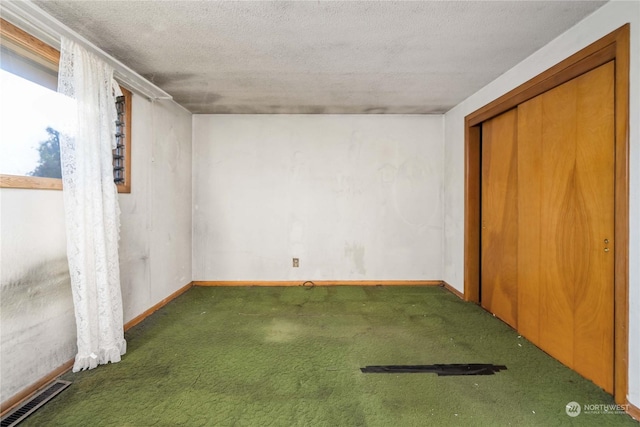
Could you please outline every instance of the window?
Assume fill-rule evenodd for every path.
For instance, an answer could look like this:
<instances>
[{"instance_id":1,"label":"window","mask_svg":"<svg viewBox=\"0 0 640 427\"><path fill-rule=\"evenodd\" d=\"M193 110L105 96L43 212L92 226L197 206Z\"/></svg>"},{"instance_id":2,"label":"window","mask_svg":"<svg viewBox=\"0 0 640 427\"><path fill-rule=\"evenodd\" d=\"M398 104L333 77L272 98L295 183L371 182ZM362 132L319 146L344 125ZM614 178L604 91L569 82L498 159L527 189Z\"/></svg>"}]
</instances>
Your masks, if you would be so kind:
<instances>
[{"instance_id":1,"label":"window","mask_svg":"<svg viewBox=\"0 0 640 427\"><path fill-rule=\"evenodd\" d=\"M131 187L131 100L132 96L131 92L121 86L123 96L118 98L116 102L116 106L118 113L118 119L116 123L116 140L117 146L113 153L114 159L114 180L120 193L131 193Z\"/></svg>"},{"instance_id":2,"label":"window","mask_svg":"<svg viewBox=\"0 0 640 427\"><path fill-rule=\"evenodd\" d=\"M0 187L17 188L62 189L58 131L65 116L73 106L73 101L57 93L59 51L0 18L0 85L3 95L0 100ZM116 102L118 113L116 138L117 146L113 153L114 165L114 180L120 193L129 193L131 189L131 92L121 87L123 94Z\"/></svg>"}]
</instances>

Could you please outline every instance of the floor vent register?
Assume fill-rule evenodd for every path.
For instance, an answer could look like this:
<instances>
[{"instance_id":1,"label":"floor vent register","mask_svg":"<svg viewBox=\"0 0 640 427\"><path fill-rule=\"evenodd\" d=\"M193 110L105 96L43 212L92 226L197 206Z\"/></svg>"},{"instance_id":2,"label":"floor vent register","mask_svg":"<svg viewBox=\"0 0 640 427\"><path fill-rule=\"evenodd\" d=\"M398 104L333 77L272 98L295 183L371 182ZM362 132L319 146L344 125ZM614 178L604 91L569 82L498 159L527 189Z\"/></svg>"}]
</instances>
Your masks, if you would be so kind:
<instances>
[{"instance_id":1,"label":"floor vent register","mask_svg":"<svg viewBox=\"0 0 640 427\"><path fill-rule=\"evenodd\" d=\"M9 412L0 421L0 427L12 427L17 425L36 411L65 389L71 385L71 382L58 379L39 391L30 398Z\"/></svg>"}]
</instances>

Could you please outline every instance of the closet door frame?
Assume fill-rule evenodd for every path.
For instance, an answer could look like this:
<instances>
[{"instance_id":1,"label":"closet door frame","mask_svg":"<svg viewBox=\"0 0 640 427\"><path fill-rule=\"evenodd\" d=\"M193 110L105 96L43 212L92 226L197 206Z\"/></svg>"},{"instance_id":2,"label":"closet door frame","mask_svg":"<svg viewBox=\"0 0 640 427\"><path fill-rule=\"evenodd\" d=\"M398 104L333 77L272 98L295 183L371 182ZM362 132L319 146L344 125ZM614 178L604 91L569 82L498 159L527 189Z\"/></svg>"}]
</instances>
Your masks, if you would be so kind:
<instances>
[{"instance_id":1,"label":"closet door frame","mask_svg":"<svg viewBox=\"0 0 640 427\"><path fill-rule=\"evenodd\" d=\"M629 209L629 50L630 25L626 24L535 77L465 117L465 150L464 289L464 300L480 303L481 227L481 123L610 61L615 59L615 172L614 183L615 187L614 290L614 398L617 404L625 404L628 390L628 335L629 313L628 295Z\"/></svg>"}]
</instances>

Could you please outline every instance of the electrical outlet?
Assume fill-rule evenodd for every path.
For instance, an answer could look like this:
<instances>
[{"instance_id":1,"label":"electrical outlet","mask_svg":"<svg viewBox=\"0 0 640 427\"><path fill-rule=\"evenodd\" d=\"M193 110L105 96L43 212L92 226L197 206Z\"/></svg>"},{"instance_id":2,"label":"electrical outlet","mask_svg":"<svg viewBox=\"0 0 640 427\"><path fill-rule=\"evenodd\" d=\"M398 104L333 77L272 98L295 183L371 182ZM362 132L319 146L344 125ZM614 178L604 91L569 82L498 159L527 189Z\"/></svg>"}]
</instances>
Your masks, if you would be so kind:
<instances>
[{"instance_id":1,"label":"electrical outlet","mask_svg":"<svg viewBox=\"0 0 640 427\"><path fill-rule=\"evenodd\" d=\"M293 267L295 268L299 267L299 258L293 258Z\"/></svg>"}]
</instances>

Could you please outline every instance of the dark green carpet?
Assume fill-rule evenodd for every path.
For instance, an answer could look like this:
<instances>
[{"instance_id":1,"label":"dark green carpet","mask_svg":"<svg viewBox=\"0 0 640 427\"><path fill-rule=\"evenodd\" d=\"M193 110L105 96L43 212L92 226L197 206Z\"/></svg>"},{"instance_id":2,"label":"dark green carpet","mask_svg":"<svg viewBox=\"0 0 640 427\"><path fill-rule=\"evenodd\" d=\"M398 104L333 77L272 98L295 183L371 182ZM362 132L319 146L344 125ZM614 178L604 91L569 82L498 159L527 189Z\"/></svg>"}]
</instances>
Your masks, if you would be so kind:
<instances>
[{"instance_id":1,"label":"dark green carpet","mask_svg":"<svg viewBox=\"0 0 640 427\"><path fill-rule=\"evenodd\" d=\"M624 414L582 414L572 419L565 413L565 405L573 400L582 404L613 404L612 397L533 346L507 326L473 304L468 304L439 287L194 288L127 333L128 352L120 363L62 377L75 383L29 419L24 425L39 426L399 426L590 425L638 425ZM492 376L467 376L439 377L434 374L362 374L359 369L367 364L502 363L509 369Z\"/></svg>"}]
</instances>

